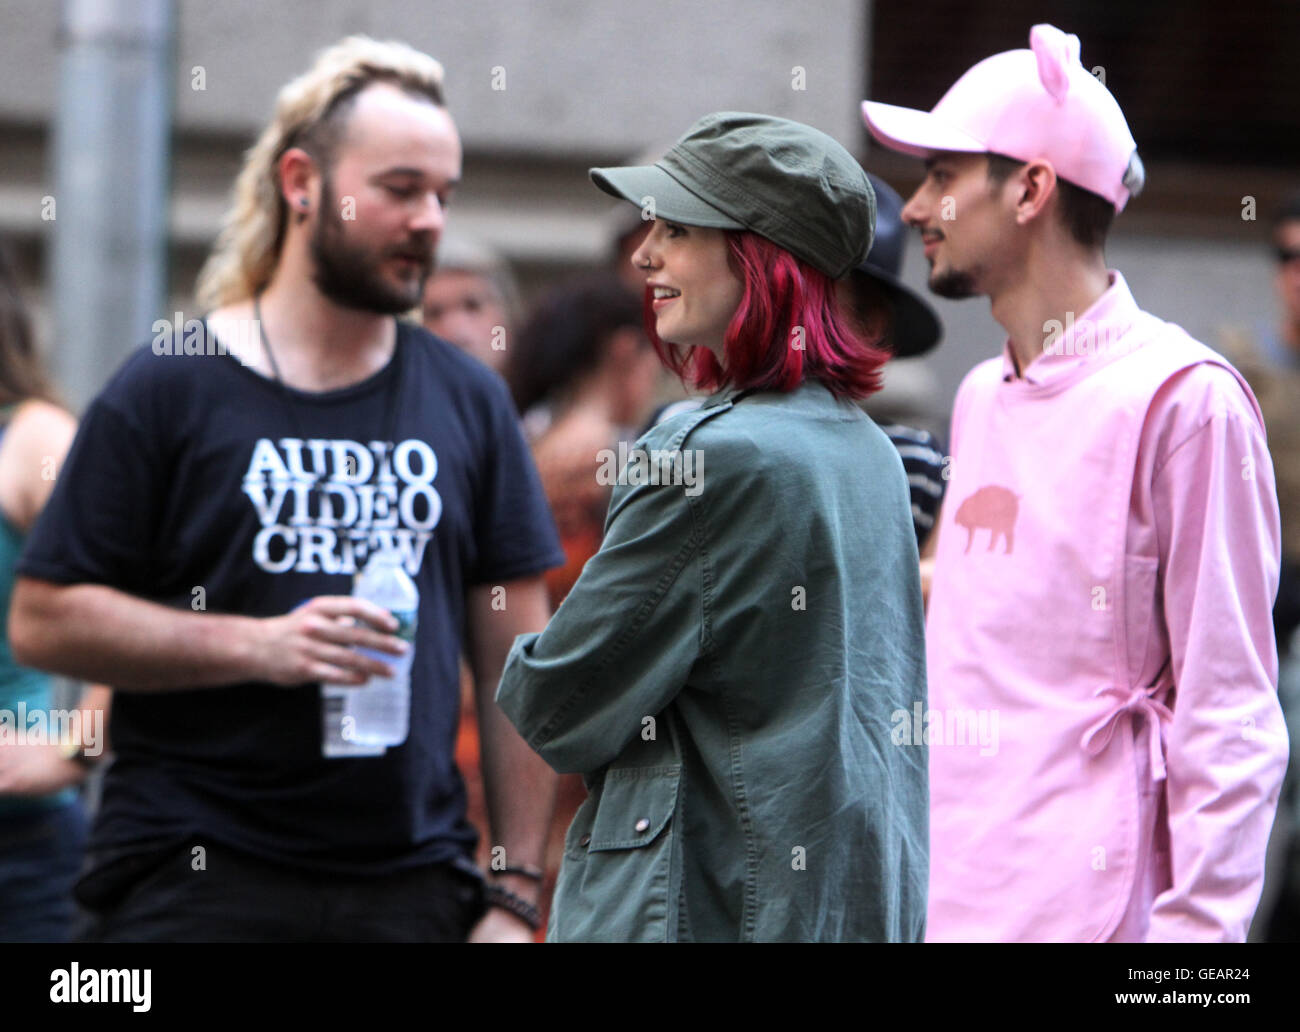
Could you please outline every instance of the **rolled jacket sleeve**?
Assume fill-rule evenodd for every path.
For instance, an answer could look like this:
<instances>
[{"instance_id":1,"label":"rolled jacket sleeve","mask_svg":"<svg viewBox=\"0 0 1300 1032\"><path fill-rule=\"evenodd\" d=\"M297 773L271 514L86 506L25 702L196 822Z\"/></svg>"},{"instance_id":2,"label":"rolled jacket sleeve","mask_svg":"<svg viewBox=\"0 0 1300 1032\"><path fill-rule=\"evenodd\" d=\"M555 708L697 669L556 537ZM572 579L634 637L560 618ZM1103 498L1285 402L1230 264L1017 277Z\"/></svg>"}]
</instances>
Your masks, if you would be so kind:
<instances>
[{"instance_id":1,"label":"rolled jacket sleeve","mask_svg":"<svg viewBox=\"0 0 1300 1032\"><path fill-rule=\"evenodd\" d=\"M1288 742L1277 694L1277 657L1270 610L1277 589L1280 548L1279 516L1272 469L1263 434L1252 415L1230 409L1215 415L1173 451L1153 482L1153 502L1160 534L1165 616L1176 694L1167 740L1167 805L1172 885L1154 900L1147 941L1244 941L1261 892L1265 853L1288 757Z\"/></svg>"},{"instance_id":2,"label":"rolled jacket sleeve","mask_svg":"<svg viewBox=\"0 0 1300 1032\"><path fill-rule=\"evenodd\" d=\"M646 718L659 714L680 691L701 651L707 626L702 529L694 504L681 485L616 485L602 547L587 563L580 577L543 632L518 636L508 657L496 700L530 745L558 772L591 772L611 762L642 729Z\"/></svg>"}]
</instances>

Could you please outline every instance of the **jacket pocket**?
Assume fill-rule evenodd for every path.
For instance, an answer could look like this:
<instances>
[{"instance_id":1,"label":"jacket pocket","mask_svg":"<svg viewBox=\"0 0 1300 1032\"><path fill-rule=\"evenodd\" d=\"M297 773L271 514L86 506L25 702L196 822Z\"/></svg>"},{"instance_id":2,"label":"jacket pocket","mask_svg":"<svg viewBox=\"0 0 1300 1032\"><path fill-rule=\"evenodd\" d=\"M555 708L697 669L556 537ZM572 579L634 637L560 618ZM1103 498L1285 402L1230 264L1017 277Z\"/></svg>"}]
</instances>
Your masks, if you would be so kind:
<instances>
[{"instance_id":1,"label":"jacket pocket","mask_svg":"<svg viewBox=\"0 0 1300 1032\"><path fill-rule=\"evenodd\" d=\"M673 824L679 798L680 767L610 768L599 791L588 797L566 836L566 851L556 888L547 938L551 941L608 941L663 942L675 938L675 887L678 882L674 857L676 847Z\"/></svg>"}]
</instances>

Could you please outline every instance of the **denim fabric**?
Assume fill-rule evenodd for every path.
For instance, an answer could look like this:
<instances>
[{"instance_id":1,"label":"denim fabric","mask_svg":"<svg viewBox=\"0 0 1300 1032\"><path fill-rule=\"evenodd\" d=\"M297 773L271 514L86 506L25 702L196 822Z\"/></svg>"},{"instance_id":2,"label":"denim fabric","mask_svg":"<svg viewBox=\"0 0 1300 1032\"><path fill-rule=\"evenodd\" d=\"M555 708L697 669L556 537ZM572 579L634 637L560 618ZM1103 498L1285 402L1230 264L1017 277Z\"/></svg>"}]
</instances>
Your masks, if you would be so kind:
<instances>
[{"instance_id":1,"label":"denim fabric","mask_svg":"<svg viewBox=\"0 0 1300 1032\"><path fill-rule=\"evenodd\" d=\"M32 813L7 815L0 819L0 942L64 942L69 939L74 913L71 889L81 863L87 832L87 823L79 799L60 807Z\"/></svg>"}]
</instances>

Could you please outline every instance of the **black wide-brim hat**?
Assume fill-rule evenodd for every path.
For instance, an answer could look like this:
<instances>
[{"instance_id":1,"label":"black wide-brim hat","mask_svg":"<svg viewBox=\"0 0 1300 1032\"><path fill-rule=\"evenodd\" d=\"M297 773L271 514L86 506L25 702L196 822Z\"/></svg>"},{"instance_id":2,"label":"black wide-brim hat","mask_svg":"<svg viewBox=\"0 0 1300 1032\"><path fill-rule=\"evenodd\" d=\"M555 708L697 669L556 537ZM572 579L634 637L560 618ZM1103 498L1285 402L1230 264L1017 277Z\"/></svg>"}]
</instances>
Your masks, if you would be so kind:
<instances>
[{"instance_id":1,"label":"black wide-brim hat","mask_svg":"<svg viewBox=\"0 0 1300 1032\"><path fill-rule=\"evenodd\" d=\"M893 302L895 316L893 331L894 357L914 357L932 350L942 338L942 325L937 313L927 300L902 281L900 276L907 230L901 219L902 199L890 186L874 174L868 173L876 199L876 221L874 239L866 259L855 267L849 277L866 276L880 285Z\"/></svg>"}]
</instances>

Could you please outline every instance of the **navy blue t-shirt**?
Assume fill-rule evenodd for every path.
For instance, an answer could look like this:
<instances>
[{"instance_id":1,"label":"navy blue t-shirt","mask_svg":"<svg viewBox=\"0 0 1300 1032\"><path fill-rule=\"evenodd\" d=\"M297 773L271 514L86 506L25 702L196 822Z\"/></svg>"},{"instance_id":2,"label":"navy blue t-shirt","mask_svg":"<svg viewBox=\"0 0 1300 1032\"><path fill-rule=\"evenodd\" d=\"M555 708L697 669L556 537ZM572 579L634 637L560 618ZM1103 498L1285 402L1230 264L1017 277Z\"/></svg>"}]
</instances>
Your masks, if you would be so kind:
<instances>
[{"instance_id":1,"label":"navy blue t-shirt","mask_svg":"<svg viewBox=\"0 0 1300 1032\"><path fill-rule=\"evenodd\" d=\"M18 573L58 583L98 583L180 609L259 616L282 615L317 594L346 595L371 546L397 546L420 593L409 738L380 757L324 758L321 701L318 685L285 688L263 683L115 695L109 731L116 758L107 775L90 848L106 856L140 844L202 836L268 859L306 868L376 874L432 862L464 862L477 837L465 818L465 792L454 758L466 593L469 587L533 575L564 561L555 529L507 391L494 372L418 327L400 323L395 358L372 377L339 390L305 393L268 380L227 354L160 354L148 345L130 357L88 409L49 502L29 538Z\"/></svg>"}]
</instances>

